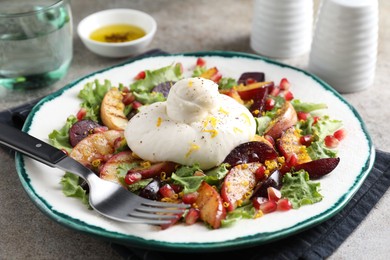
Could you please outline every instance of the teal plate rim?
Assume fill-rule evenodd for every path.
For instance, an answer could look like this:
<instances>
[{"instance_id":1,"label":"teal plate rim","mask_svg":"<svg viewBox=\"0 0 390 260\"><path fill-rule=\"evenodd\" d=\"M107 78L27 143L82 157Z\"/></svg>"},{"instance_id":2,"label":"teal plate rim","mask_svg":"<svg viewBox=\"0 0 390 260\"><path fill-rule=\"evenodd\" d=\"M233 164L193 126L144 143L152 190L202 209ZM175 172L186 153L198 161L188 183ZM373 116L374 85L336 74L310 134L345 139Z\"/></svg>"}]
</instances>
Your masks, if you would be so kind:
<instances>
[{"instance_id":1,"label":"teal plate rim","mask_svg":"<svg viewBox=\"0 0 390 260\"><path fill-rule=\"evenodd\" d=\"M24 156L16 152L15 159L16 169L23 187L32 201L43 213L56 222L71 229L100 238L104 240L132 247L153 250L177 252L215 252L246 248L268 243L291 236L308 229L325 221L338 213L341 209L345 207L350 200L360 187L369 173L373 165L375 157L375 150L371 138L363 121L356 109L351 105L335 90L322 80L314 75L304 70L269 59L258 55L240 52L226 51L205 51L203 52L188 52L172 54L156 54L149 56L131 59L125 62L91 73L68 84L61 89L51 94L39 101L28 116L24 125L22 131L28 132L35 114L45 103L59 96L66 90L72 87L84 79L111 69L129 64L135 61L152 57L169 56L193 56L197 57L216 56L227 58L239 57L257 60L261 60L281 67L285 67L302 73L318 82L323 88L331 92L342 102L346 104L360 123L365 136L368 142L369 150L367 159L354 183L344 195L339 198L338 202L324 212L312 217L306 221L297 223L293 226L279 231L261 233L220 242L196 243L178 243L150 240L134 236L106 230L86 223L70 216L56 211L41 197L37 194L31 184L27 173L25 169Z\"/></svg>"}]
</instances>

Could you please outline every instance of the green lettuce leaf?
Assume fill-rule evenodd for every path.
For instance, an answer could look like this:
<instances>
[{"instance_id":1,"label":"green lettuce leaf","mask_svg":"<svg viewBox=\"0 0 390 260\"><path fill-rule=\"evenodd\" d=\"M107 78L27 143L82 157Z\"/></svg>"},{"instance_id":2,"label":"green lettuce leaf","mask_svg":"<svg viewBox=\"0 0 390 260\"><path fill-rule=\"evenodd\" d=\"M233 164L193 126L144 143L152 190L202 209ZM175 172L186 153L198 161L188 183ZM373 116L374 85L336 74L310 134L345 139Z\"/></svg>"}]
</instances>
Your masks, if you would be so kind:
<instances>
[{"instance_id":1,"label":"green lettuce leaf","mask_svg":"<svg viewBox=\"0 0 390 260\"><path fill-rule=\"evenodd\" d=\"M65 196L69 197L73 197L79 199L83 204L88 205L90 209L92 209L89 204L89 200L87 192L79 185L79 181L80 177L72 173L66 172L64 176L61 179L60 183L62 186L62 190Z\"/></svg>"},{"instance_id":2,"label":"green lettuce leaf","mask_svg":"<svg viewBox=\"0 0 390 260\"><path fill-rule=\"evenodd\" d=\"M192 77L201 77L199 76L203 74L201 73L203 73L208 69L204 66L196 66L194 70L193 69Z\"/></svg>"},{"instance_id":3,"label":"green lettuce leaf","mask_svg":"<svg viewBox=\"0 0 390 260\"><path fill-rule=\"evenodd\" d=\"M238 221L238 220L245 219L251 219L255 218L256 212L255 208L253 207L251 203L248 204L241 207L236 208L234 211L228 212L225 219L223 219L221 223L222 227L228 227L232 225Z\"/></svg>"},{"instance_id":4,"label":"green lettuce leaf","mask_svg":"<svg viewBox=\"0 0 390 260\"><path fill-rule=\"evenodd\" d=\"M206 175L202 176L194 176L195 171L202 171L199 166L198 164L195 164L191 166L183 166L178 169L175 173L172 173L171 179L176 183L183 186L183 191L185 194L197 191L200 186L202 182L206 177Z\"/></svg>"},{"instance_id":5,"label":"green lettuce leaf","mask_svg":"<svg viewBox=\"0 0 390 260\"><path fill-rule=\"evenodd\" d=\"M333 119L332 120L329 116L325 115L318 120L316 124L314 124L314 118L310 117L305 121L299 121L295 127L301 131L301 135L313 135L313 142L307 148L308 153L312 160L324 158L329 158L329 157L333 158L337 156L337 150L327 148L324 142L324 138L328 135L332 135L335 131L339 129L343 126L342 121Z\"/></svg>"},{"instance_id":6,"label":"green lettuce leaf","mask_svg":"<svg viewBox=\"0 0 390 260\"><path fill-rule=\"evenodd\" d=\"M176 63L178 64L173 64L153 71L149 70L145 70L145 78L140 80L136 81L130 85L130 90L136 92L151 92L154 87L159 84L168 81L176 81L180 80L183 76L182 77L182 72L181 63Z\"/></svg>"},{"instance_id":7,"label":"green lettuce leaf","mask_svg":"<svg viewBox=\"0 0 390 260\"><path fill-rule=\"evenodd\" d=\"M226 78L224 77L219 80L218 85L219 90L227 90L232 88L238 84L236 80L232 78Z\"/></svg>"},{"instance_id":8,"label":"green lettuce leaf","mask_svg":"<svg viewBox=\"0 0 390 260\"><path fill-rule=\"evenodd\" d=\"M327 105L323 103L315 103L301 102L300 100L296 99L295 99L291 101L291 103L296 111L306 112L306 113L321 109L326 109L327 107Z\"/></svg>"},{"instance_id":9,"label":"green lettuce leaf","mask_svg":"<svg viewBox=\"0 0 390 260\"><path fill-rule=\"evenodd\" d=\"M144 105L151 104L157 102L161 102L166 100L165 96L162 93L158 92L144 92L140 93L134 92L133 93L135 96L137 101L138 101Z\"/></svg>"},{"instance_id":10,"label":"green lettuce leaf","mask_svg":"<svg viewBox=\"0 0 390 260\"><path fill-rule=\"evenodd\" d=\"M323 158L335 158L337 155L337 150L327 148L323 141L315 141L317 142L312 142L310 146L306 148L309 155L312 160L315 160Z\"/></svg>"},{"instance_id":11,"label":"green lettuce leaf","mask_svg":"<svg viewBox=\"0 0 390 260\"><path fill-rule=\"evenodd\" d=\"M97 79L92 82L87 83L79 93L78 97L82 100L80 107L86 109L86 115L83 119L89 119L100 123L100 109L101 103L105 95L112 86L110 80L105 80L102 85Z\"/></svg>"},{"instance_id":12,"label":"green lettuce leaf","mask_svg":"<svg viewBox=\"0 0 390 260\"><path fill-rule=\"evenodd\" d=\"M313 204L322 200L323 196L319 193L320 183L309 180L309 175L305 170L301 170L293 173L286 173L283 178L283 185L281 189L282 197L288 198L292 204L293 209L297 209L304 205Z\"/></svg>"},{"instance_id":13,"label":"green lettuce leaf","mask_svg":"<svg viewBox=\"0 0 390 260\"><path fill-rule=\"evenodd\" d=\"M226 175L229 171L228 169L229 165L230 164L224 163L222 163L216 167L209 170L205 172L206 176L205 180L208 184L213 185L218 185L221 180L223 180Z\"/></svg>"},{"instance_id":14,"label":"green lettuce leaf","mask_svg":"<svg viewBox=\"0 0 390 260\"><path fill-rule=\"evenodd\" d=\"M263 135L269 124L272 120L270 117L266 116L263 116L259 117L254 117L256 124L257 128L256 130L256 134L261 135Z\"/></svg>"},{"instance_id":15,"label":"green lettuce leaf","mask_svg":"<svg viewBox=\"0 0 390 260\"><path fill-rule=\"evenodd\" d=\"M73 148L70 144L69 139L69 130L76 121L77 123L77 118L74 116L69 116L66 121L65 125L59 130L53 130L49 135L49 143L58 149L67 151L69 153L71 152Z\"/></svg>"}]
</instances>

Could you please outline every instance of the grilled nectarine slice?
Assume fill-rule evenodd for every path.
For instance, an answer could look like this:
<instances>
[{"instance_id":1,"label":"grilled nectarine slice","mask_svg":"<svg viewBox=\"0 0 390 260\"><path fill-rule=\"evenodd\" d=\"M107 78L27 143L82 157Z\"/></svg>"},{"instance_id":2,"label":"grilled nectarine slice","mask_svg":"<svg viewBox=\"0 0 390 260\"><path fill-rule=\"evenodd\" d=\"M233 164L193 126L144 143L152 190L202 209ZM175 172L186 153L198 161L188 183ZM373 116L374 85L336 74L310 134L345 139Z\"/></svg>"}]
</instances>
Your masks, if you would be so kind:
<instances>
[{"instance_id":1,"label":"grilled nectarine slice","mask_svg":"<svg viewBox=\"0 0 390 260\"><path fill-rule=\"evenodd\" d=\"M223 200L227 205L226 209L230 212L237 208L244 201L249 199L256 184L256 176L255 171L263 164L259 163L249 163L247 164L239 164L232 168L226 176L222 185L221 190L221 196Z\"/></svg>"},{"instance_id":2,"label":"grilled nectarine slice","mask_svg":"<svg viewBox=\"0 0 390 260\"><path fill-rule=\"evenodd\" d=\"M271 121L270 125L268 127L265 131L265 135L269 135L270 136L275 140L279 138L285 130L294 125L297 123L297 114L294 108L291 104L290 102L286 101L280 110L280 111L275 119Z\"/></svg>"},{"instance_id":3,"label":"grilled nectarine slice","mask_svg":"<svg viewBox=\"0 0 390 260\"><path fill-rule=\"evenodd\" d=\"M217 229L221 226L221 222L226 216L226 210L223 205L223 201L217 190L215 190L212 186L203 181L198 190L198 196L196 202L197 207L200 211L200 219L211 226L212 228Z\"/></svg>"}]
</instances>

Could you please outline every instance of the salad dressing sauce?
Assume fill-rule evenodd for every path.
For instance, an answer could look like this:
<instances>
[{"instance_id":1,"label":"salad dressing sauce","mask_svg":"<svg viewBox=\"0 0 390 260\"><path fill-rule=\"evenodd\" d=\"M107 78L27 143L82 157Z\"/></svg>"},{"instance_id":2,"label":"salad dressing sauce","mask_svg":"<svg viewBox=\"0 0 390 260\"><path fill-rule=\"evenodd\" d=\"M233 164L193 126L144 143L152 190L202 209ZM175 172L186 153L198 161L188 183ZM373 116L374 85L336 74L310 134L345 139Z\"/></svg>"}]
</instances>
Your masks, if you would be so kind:
<instances>
[{"instance_id":1,"label":"salad dressing sauce","mask_svg":"<svg viewBox=\"0 0 390 260\"><path fill-rule=\"evenodd\" d=\"M146 35L146 33L143 29L138 26L133 25L129 24L114 24L110 25L104 26L96 30L91 33L90 39L101 42L110 43L116 43L127 42L139 39Z\"/></svg>"}]
</instances>

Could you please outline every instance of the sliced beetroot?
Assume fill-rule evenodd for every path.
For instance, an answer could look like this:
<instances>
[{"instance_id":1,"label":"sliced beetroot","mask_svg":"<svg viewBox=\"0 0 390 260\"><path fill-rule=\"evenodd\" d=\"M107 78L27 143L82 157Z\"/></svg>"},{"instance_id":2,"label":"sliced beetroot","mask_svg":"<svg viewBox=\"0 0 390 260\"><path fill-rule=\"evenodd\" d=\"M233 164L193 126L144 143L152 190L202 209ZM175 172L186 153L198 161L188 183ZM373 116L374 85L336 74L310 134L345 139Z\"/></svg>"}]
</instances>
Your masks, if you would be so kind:
<instances>
[{"instance_id":1,"label":"sliced beetroot","mask_svg":"<svg viewBox=\"0 0 390 260\"><path fill-rule=\"evenodd\" d=\"M310 179L317 179L331 172L336 168L339 163L340 159L339 157L335 158L324 158L300 164L293 167L295 171L298 171L302 169L308 172Z\"/></svg>"},{"instance_id":2,"label":"sliced beetroot","mask_svg":"<svg viewBox=\"0 0 390 260\"><path fill-rule=\"evenodd\" d=\"M72 147L74 147L82 140L89 135L94 133L94 129L97 128L102 128L103 126L91 120L82 120L77 122L70 128L69 133L69 141Z\"/></svg>"},{"instance_id":3,"label":"sliced beetroot","mask_svg":"<svg viewBox=\"0 0 390 260\"><path fill-rule=\"evenodd\" d=\"M167 81L162 83L161 83L155 86L152 91L155 92L159 92L163 94L166 98L168 96L170 89L174 84L176 82L172 81Z\"/></svg>"},{"instance_id":4,"label":"sliced beetroot","mask_svg":"<svg viewBox=\"0 0 390 260\"><path fill-rule=\"evenodd\" d=\"M266 98L270 92L270 87L266 86L265 86L261 88L260 88L258 92L256 94L253 99L253 102L249 109L254 116L256 117L260 117L262 116L262 112L265 111Z\"/></svg>"},{"instance_id":5,"label":"sliced beetroot","mask_svg":"<svg viewBox=\"0 0 390 260\"><path fill-rule=\"evenodd\" d=\"M246 72L242 74L241 75L238 80L238 84L248 85L248 83L261 82L265 81L265 74L262 72Z\"/></svg>"},{"instance_id":6,"label":"sliced beetroot","mask_svg":"<svg viewBox=\"0 0 390 260\"><path fill-rule=\"evenodd\" d=\"M269 145L263 142L253 141L241 144L232 150L227 156L224 161L224 163L229 163L233 168L235 165L254 162L258 162L263 163L268 160L276 159L278 155L275 149Z\"/></svg>"}]
</instances>

